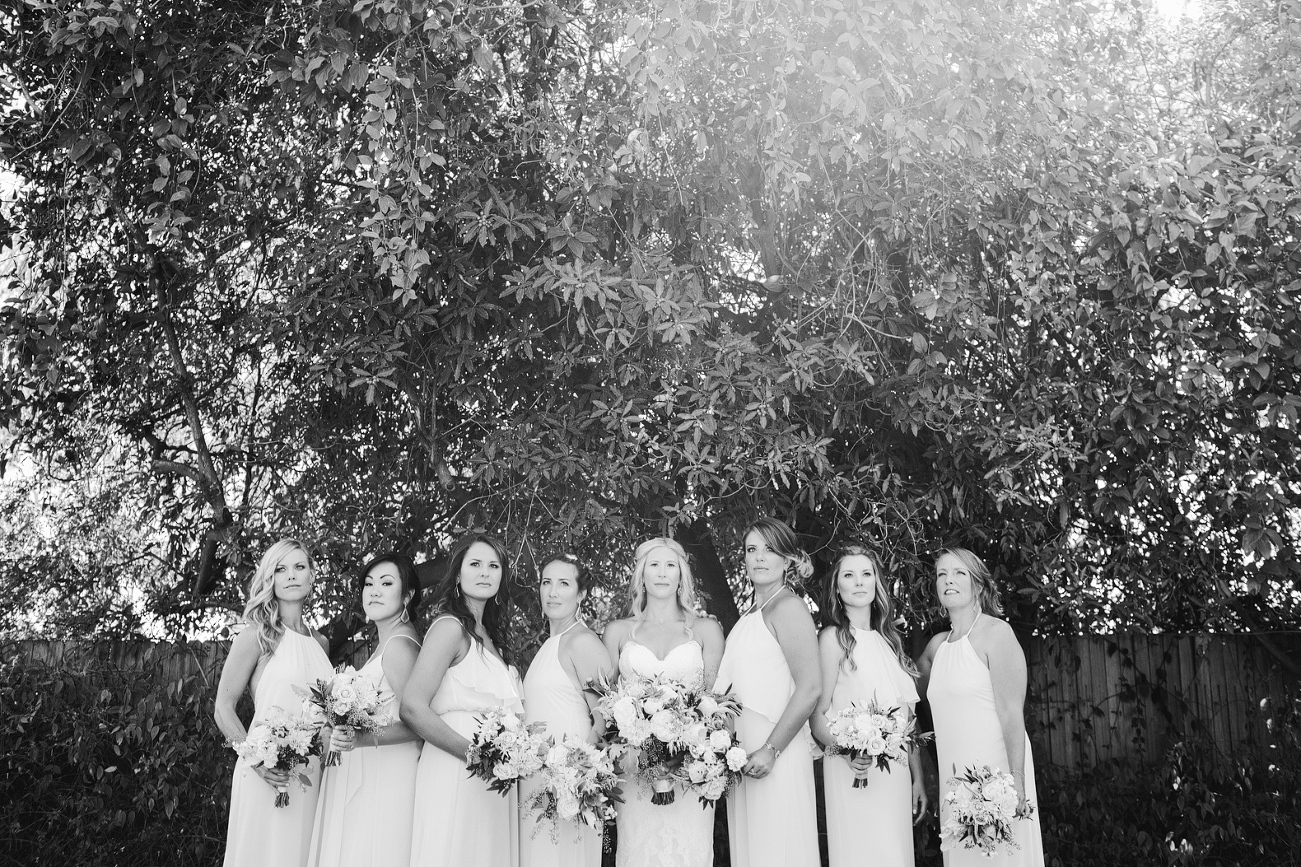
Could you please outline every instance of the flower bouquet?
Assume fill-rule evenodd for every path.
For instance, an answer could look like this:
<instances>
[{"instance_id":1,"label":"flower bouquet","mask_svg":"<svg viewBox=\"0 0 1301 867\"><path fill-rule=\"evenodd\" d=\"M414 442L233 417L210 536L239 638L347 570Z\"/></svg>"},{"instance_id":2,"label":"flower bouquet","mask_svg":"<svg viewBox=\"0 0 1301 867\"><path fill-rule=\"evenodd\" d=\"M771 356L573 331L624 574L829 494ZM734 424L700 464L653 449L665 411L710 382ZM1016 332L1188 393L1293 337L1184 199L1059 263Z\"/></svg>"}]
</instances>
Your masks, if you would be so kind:
<instances>
[{"instance_id":1,"label":"flower bouquet","mask_svg":"<svg viewBox=\"0 0 1301 867\"><path fill-rule=\"evenodd\" d=\"M295 687L306 703L315 706L323 717L323 724L333 727L348 726L358 730L373 732L394 722L389 716L380 712L391 696L380 694L379 677L361 676L351 665L340 668L332 678L319 680L307 690ZM335 750L329 750L323 763L325 767L337 766L341 761L341 754Z\"/></svg>"},{"instance_id":2,"label":"flower bouquet","mask_svg":"<svg viewBox=\"0 0 1301 867\"><path fill-rule=\"evenodd\" d=\"M673 679L657 676L652 678L633 677L621 679L617 686L590 684L590 688L600 695L596 710L607 720L607 741L618 746L636 748L639 752L639 775L653 787L652 803L660 806L674 802L674 786L678 771L689 752L684 739L687 728L694 721L687 705L688 687Z\"/></svg>"},{"instance_id":3,"label":"flower bouquet","mask_svg":"<svg viewBox=\"0 0 1301 867\"><path fill-rule=\"evenodd\" d=\"M492 709L476 719L476 727L466 754L466 760L470 775L487 781L490 790L505 796L520 779L531 776L543 768L547 740L540 734L545 725L537 723L526 726L515 713L501 709Z\"/></svg>"},{"instance_id":4,"label":"flower bouquet","mask_svg":"<svg viewBox=\"0 0 1301 867\"><path fill-rule=\"evenodd\" d=\"M320 755L321 749L316 722L302 715L291 716L277 706L268 718L251 726L244 740L233 745L236 753L252 767L263 766L270 770L292 772L297 766L307 764L311 757ZM280 808L289 805L288 786L278 789L274 807ZM298 773L297 777L302 790L311 787L311 781L306 774Z\"/></svg>"},{"instance_id":5,"label":"flower bouquet","mask_svg":"<svg viewBox=\"0 0 1301 867\"><path fill-rule=\"evenodd\" d=\"M996 771L987 766L966 769L949 780L949 790L942 801L948 809L942 823L941 833L944 844L961 843L967 848L979 848L985 855L992 856L1002 847L1020 848L1013 838L1013 820L1031 814L1028 808L1024 813L1018 812L1018 797L1012 775L1006 772Z\"/></svg>"},{"instance_id":6,"label":"flower bouquet","mask_svg":"<svg viewBox=\"0 0 1301 867\"><path fill-rule=\"evenodd\" d=\"M710 693L701 691L690 693L686 698L687 707L695 719L687 728L684 737L689 753L682 765L682 781L694 790L704 808L716 804L738 780L749 756L733 731L729 730L728 722L740 712L739 700L731 693Z\"/></svg>"},{"instance_id":7,"label":"flower bouquet","mask_svg":"<svg viewBox=\"0 0 1301 867\"><path fill-rule=\"evenodd\" d=\"M597 830L615 819L615 804L621 802L619 780L611 750L592 745L567 734L559 743L552 739L545 750L542 767L538 774L540 785L534 791L525 809L536 814L535 821L550 820L553 824L553 839L560 819L585 824Z\"/></svg>"},{"instance_id":8,"label":"flower bouquet","mask_svg":"<svg viewBox=\"0 0 1301 867\"><path fill-rule=\"evenodd\" d=\"M892 762L907 764L909 749L922 738L915 731L915 723L899 706L884 710L874 701L864 705L854 702L827 720L834 740L829 752L836 755L847 755L852 759L867 759L874 762L877 768L889 772ZM867 779L855 777L853 788L862 788L868 785Z\"/></svg>"}]
</instances>

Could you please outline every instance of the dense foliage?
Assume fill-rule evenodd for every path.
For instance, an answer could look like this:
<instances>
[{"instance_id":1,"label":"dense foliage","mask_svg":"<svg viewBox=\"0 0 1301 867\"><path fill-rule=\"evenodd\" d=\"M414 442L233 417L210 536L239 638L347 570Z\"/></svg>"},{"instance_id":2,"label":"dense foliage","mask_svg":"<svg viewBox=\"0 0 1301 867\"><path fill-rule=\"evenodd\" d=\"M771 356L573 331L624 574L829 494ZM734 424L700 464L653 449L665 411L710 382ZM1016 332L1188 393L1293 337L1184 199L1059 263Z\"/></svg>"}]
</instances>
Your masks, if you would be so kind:
<instances>
[{"instance_id":1,"label":"dense foliage","mask_svg":"<svg viewBox=\"0 0 1301 867\"><path fill-rule=\"evenodd\" d=\"M335 574L381 546L434 555L457 530L481 524L499 530L523 564L561 544L591 556L613 587L636 538L668 529L690 542L723 619L735 611L727 579L745 522L762 511L791 520L820 559L851 536L882 545L910 620L925 621L927 564L940 543L967 543L994 563L1021 629L1269 627L1297 622L1297 372L1301 367L1297 48L1301 22L1296 3L1202 2L1200 18L1160 19L1146 3L793 0L510 0L319 0L312 2L25 0L0 11L0 161L11 175L0 311L8 502L26 505L4 519L3 584L13 607L45 610L48 631L91 632L104 602L74 604L98 527L40 530L80 502L96 501L102 525L127 523L131 563L108 579L142 622L184 630L207 608L236 605L239 582L269 538L294 532L312 539ZM338 616L344 581L322 603Z\"/></svg>"}]
</instances>

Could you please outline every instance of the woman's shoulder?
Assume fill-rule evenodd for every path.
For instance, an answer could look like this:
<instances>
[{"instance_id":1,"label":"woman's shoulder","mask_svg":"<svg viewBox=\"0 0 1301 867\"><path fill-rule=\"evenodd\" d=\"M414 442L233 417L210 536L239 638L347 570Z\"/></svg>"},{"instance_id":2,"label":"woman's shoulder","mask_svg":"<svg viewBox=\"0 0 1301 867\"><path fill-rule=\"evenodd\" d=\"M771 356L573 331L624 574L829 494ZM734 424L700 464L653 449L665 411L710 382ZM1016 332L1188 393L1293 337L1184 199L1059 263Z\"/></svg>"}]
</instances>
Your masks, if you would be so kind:
<instances>
[{"instance_id":1,"label":"woman's shoulder","mask_svg":"<svg viewBox=\"0 0 1301 867\"><path fill-rule=\"evenodd\" d=\"M688 626L697 638L714 639L712 638L723 639L723 633L722 626L716 618L707 614L692 614Z\"/></svg>"},{"instance_id":2,"label":"woman's shoulder","mask_svg":"<svg viewBox=\"0 0 1301 867\"><path fill-rule=\"evenodd\" d=\"M621 618L615 620L609 621L605 626L601 633L603 640L616 640L621 641L626 638L629 634L636 621L632 618Z\"/></svg>"},{"instance_id":3,"label":"woman's shoulder","mask_svg":"<svg viewBox=\"0 0 1301 867\"><path fill-rule=\"evenodd\" d=\"M767 610L772 612L773 616L785 619L791 618L812 621L812 617L808 605L802 597L793 592L789 594L783 594L777 598L768 606Z\"/></svg>"}]
</instances>

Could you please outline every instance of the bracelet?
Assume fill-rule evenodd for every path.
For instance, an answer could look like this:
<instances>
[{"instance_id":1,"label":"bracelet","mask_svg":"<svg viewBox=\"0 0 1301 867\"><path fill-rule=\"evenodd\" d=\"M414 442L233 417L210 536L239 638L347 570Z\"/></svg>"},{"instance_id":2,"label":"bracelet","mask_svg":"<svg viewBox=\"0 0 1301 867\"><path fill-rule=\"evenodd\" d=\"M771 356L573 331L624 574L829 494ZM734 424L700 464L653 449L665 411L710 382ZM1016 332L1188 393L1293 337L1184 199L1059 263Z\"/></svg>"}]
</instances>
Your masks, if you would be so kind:
<instances>
[{"instance_id":1,"label":"bracelet","mask_svg":"<svg viewBox=\"0 0 1301 867\"><path fill-rule=\"evenodd\" d=\"M760 749L764 749L766 748L772 750L774 757L774 761L780 757L782 751L776 747L770 742L765 742Z\"/></svg>"}]
</instances>

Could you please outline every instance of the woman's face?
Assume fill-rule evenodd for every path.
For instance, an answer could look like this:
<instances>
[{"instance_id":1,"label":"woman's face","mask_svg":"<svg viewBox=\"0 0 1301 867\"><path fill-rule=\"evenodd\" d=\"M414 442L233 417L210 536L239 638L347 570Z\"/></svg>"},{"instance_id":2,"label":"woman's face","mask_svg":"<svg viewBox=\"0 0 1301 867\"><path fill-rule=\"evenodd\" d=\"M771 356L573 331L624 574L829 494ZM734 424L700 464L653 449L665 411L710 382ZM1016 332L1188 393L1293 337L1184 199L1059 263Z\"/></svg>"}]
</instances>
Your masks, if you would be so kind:
<instances>
[{"instance_id":1,"label":"woman's face","mask_svg":"<svg viewBox=\"0 0 1301 867\"><path fill-rule=\"evenodd\" d=\"M975 584L968 568L961 559L952 554L943 554L936 563L936 593L941 605L947 610L959 609L973 605L975 601Z\"/></svg>"},{"instance_id":2,"label":"woman's face","mask_svg":"<svg viewBox=\"0 0 1301 867\"><path fill-rule=\"evenodd\" d=\"M459 579L461 591L466 598L471 598L486 602L496 596L501 584L503 565L492 546L483 542L475 542L468 550L462 562Z\"/></svg>"},{"instance_id":3,"label":"woman's face","mask_svg":"<svg viewBox=\"0 0 1301 867\"><path fill-rule=\"evenodd\" d=\"M280 601L301 602L310 594L314 580L314 576L307 553L301 549L293 549L275 567L273 575L275 598Z\"/></svg>"},{"instance_id":4,"label":"woman's face","mask_svg":"<svg viewBox=\"0 0 1301 867\"><path fill-rule=\"evenodd\" d=\"M364 611L367 619L376 623L400 616L406 602L403 596L400 575L397 565L391 562L383 562L373 567L365 576L362 594Z\"/></svg>"},{"instance_id":5,"label":"woman's face","mask_svg":"<svg viewBox=\"0 0 1301 867\"><path fill-rule=\"evenodd\" d=\"M837 590L846 610L869 608L876 597L878 577L872 559L864 555L856 554L843 557L837 569Z\"/></svg>"},{"instance_id":6,"label":"woman's face","mask_svg":"<svg viewBox=\"0 0 1301 867\"><path fill-rule=\"evenodd\" d=\"M744 543L745 565L747 576L755 586L765 586L783 580L788 563L788 558L770 549L767 542L760 532L753 530L746 535Z\"/></svg>"},{"instance_id":7,"label":"woman's face","mask_svg":"<svg viewBox=\"0 0 1301 867\"><path fill-rule=\"evenodd\" d=\"M660 599L676 599L681 579L681 565L677 554L667 547L661 546L653 549L646 555L643 573L644 586L648 597Z\"/></svg>"},{"instance_id":8,"label":"woman's face","mask_svg":"<svg viewBox=\"0 0 1301 867\"><path fill-rule=\"evenodd\" d=\"M576 617L580 605L585 595L579 588L577 577L579 568L574 564L562 561L552 561L546 565L542 571L539 587L539 597L543 612L548 619L554 622L561 622Z\"/></svg>"}]
</instances>

